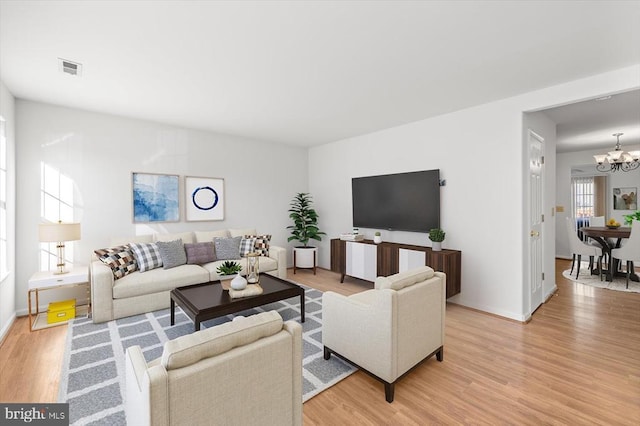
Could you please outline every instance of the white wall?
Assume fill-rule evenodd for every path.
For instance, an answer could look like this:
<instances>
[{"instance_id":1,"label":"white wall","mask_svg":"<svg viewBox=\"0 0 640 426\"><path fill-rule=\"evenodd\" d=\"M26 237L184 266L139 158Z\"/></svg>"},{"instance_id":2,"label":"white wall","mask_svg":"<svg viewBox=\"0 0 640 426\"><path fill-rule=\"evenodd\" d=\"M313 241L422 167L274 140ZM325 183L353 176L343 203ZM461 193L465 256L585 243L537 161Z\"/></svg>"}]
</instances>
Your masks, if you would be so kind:
<instances>
[{"instance_id":1,"label":"white wall","mask_svg":"<svg viewBox=\"0 0 640 426\"><path fill-rule=\"evenodd\" d=\"M0 114L5 120L5 127L7 143L7 165L8 169L7 184L7 224L8 250L7 254L8 268L9 274L5 277L0 277L0 342L9 329L15 318L15 284L16 280L15 267L15 224L16 222L15 211L16 194L15 189L15 122L15 100L2 81L0 81Z\"/></svg>"},{"instance_id":2,"label":"white wall","mask_svg":"<svg viewBox=\"0 0 640 426\"><path fill-rule=\"evenodd\" d=\"M524 276L526 254L523 248L528 235L524 218L526 200L523 193L526 170L526 154L523 149L523 113L640 87L640 65L623 69L429 119L313 148L309 152L309 188L316 201L321 227L329 235L320 245L320 265L329 268L330 250L329 239L351 229L351 177L416 170L439 169L447 184L441 191L441 224L447 235L444 247L462 250L462 292L451 300L466 306L518 320L525 320L529 314L524 307ZM399 232L385 232L382 238L391 241L430 245L426 234ZM374 230L360 230L371 237Z\"/></svg>"},{"instance_id":3,"label":"white wall","mask_svg":"<svg viewBox=\"0 0 640 426\"><path fill-rule=\"evenodd\" d=\"M112 237L140 234L240 227L255 227L260 232L273 234L272 244L286 247L289 202L295 193L307 190L307 149L176 127L156 123L101 114L21 100L16 101L17 130L19 139L17 173L19 192L17 211L17 309L19 314L26 313L27 280L39 267L38 224L40 220L40 163L45 162L73 180L75 187L75 219L82 223L82 240L74 243L76 262L86 264L93 249L108 246ZM185 176L221 177L225 179L225 220L218 222L185 222L182 211L180 223L165 223L150 225L136 225L132 224L131 172L174 174ZM41 303L47 303L49 297L59 300L67 295L62 292L45 292L46 297Z\"/></svg>"},{"instance_id":4,"label":"white wall","mask_svg":"<svg viewBox=\"0 0 640 426\"><path fill-rule=\"evenodd\" d=\"M599 149L567 153L558 153L557 158L557 171L556 190L557 204L564 207L564 213L559 213L556 219L556 256L562 258L572 258L568 247L568 243L565 220L571 213L571 168L577 166L584 171L583 176L607 175L606 219L614 218L621 223L625 223L623 217L633 211L613 209L613 188L624 187L635 187L640 189L640 168L630 172L601 173L595 170L593 154L602 154L606 149ZM627 151L640 150L640 145L627 145L623 143L622 148Z\"/></svg>"}]
</instances>

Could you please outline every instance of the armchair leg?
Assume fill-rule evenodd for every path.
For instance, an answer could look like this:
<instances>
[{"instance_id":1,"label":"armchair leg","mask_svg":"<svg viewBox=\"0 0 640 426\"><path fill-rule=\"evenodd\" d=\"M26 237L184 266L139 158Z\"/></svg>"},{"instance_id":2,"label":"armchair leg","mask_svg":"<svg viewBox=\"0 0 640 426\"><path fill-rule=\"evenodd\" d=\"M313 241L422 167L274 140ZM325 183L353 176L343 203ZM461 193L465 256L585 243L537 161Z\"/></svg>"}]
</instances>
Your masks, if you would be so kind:
<instances>
[{"instance_id":1,"label":"armchair leg","mask_svg":"<svg viewBox=\"0 0 640 426\"><path fill-rule=\"evenodd\" d=\"M329 360L331 355L331 351L325 346L323 346L324 350L324 360Z\"/></svg>"},{"instance_id":2,"label":"armchair leg","mask_svg":"<svg viewBox=\"0 0 640 426\"><path fill-rule=\"evenodd\" d=\"M392 383L384 382L385 390L385 398L388 403L392 403L394 399L394 383Z\"/></svg>"}]
</instances>

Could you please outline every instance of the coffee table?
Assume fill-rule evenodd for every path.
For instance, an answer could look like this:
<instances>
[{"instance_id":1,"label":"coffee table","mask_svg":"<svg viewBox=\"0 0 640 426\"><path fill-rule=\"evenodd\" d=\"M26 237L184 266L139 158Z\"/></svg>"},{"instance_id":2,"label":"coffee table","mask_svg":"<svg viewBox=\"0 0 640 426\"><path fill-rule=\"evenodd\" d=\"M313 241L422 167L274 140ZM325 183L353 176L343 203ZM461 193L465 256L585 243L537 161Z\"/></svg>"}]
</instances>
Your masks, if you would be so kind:
<instances>
[{"instance_id":1,"label":"coffee table","mask_svg":"<svg viewBox=\"0 0 640 426\"><path fill-rule=\"evenodd\" d=\"M248 309L297 296L300 297L301 322L305 322L305 300L304 289L298 285L271 275L261 274L259 284L263 289L263 293L259 295L232 299L227 291L223 289L220 281L215 281L176 288L170 292L171 302L171 325L175 325L175 307L177 303L194 323L195 331L200 330L200 323L218 317L239 312Z\"/></svg>"}]
</instances>

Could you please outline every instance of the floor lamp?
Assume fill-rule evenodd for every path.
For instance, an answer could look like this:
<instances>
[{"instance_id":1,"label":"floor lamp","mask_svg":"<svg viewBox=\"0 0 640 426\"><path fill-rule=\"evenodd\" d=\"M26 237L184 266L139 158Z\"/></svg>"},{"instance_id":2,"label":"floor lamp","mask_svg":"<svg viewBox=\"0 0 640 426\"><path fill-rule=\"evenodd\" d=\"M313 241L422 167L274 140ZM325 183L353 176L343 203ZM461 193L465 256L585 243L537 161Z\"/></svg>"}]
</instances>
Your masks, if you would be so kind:
<instances>
[{"instance_id":1,"label":"floor lamp","mask_svg":"<svg viewBox=\"0 0 640 426\"><path fill-rule=\"evenodd\" d=\"M64 274L68 272L65 268L64 252L65 250L65 242L79 240L81 237L81 230L80 223L62 223L61 221L57 223L48 223L39 225L39 242L53 242L57 243L57 257L58 255L57 268L58 268L54 274Z\"/></svg>"}]
</instances>

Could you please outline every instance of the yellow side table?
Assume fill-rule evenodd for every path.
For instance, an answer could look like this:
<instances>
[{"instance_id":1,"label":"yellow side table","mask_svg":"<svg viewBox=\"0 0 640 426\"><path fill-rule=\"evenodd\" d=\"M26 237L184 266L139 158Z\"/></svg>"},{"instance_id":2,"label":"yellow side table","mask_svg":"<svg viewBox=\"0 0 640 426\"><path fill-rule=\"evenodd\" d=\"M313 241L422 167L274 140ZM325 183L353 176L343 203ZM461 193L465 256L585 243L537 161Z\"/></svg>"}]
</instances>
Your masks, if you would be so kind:
<instances>
[{"instance_id":1,"label":"yellow side table","mask_svg":"<svg viewBox=\"0 0 640 426\"><path fill-rule=\"evenodd\" d=\"M86 286L87 290L87 305L76 306L76 316L86 315L90 317L91 308L90 287L87 266L74 266L72 270L65 274L56 274L52 271L37 272L33 274L28 283L28 306L30 331L66 324L68 321L57 322L49 324L47 321L47 311L40 312L39 297L40 291L80 286ZM32 294L35 294L35 312L33 312L32 305Z\"/></svg>"}]
</instances>

